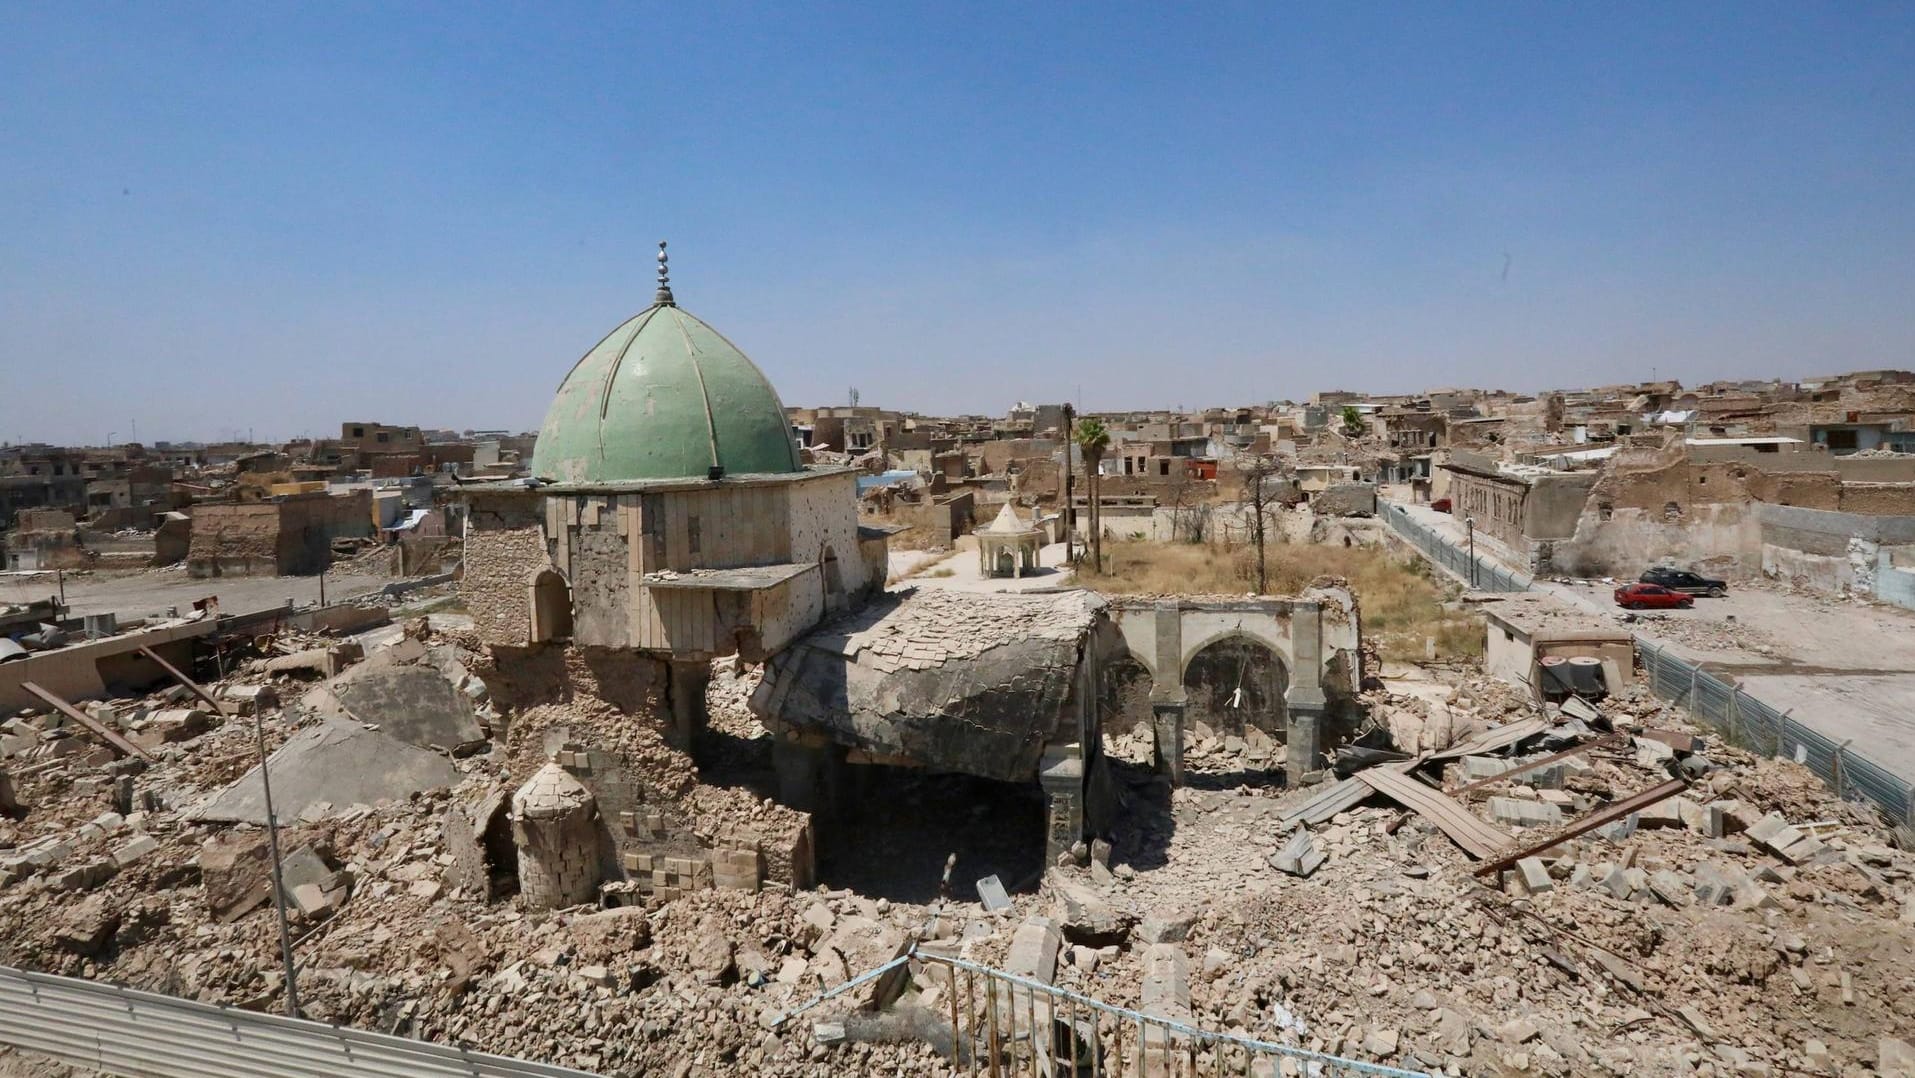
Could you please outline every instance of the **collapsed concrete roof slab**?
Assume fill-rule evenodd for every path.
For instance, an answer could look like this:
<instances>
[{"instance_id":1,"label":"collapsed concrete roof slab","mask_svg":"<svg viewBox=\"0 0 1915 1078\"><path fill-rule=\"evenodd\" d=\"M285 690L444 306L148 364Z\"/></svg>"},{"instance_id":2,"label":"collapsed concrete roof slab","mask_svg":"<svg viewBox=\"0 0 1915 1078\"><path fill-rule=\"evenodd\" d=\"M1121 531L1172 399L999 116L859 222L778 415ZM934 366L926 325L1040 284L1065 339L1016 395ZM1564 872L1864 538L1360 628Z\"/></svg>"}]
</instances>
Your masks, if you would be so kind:
<instances>
[{"instance_id":1,"label":"collapsed concrete roof slab","mask_svg":"<svg viewBox=\"0 0 1915 1078\"><path fill-rule=\"evenodd\" d=\"M980 594L926 589L897 593L798 641L772 661L751 705L760 716L789 730L819 733L840 744L882 756L907 758L930 768L1007 781L1030 781L1072 694L1083 651L1106 603L1088 591Z\"/></svg>"},{"instance_id":2,"label":"collapsed concrete roof slab","mask_svg":"<svg viewBox=\"0 0 1915 1078\"><path fill-rule=\"evenodd\" d=\"M449 787L463 777L450 761L438 754L355 723L327 720L299 731L269 758L275 810L282 824L296 820L307 807L324 802L340 808L355 804L371 805L382 799L403 800L415 793ZM195 817L203 821L265 824L267 814L257 765L198 809Z\"/></svg>"},{"instance_id":3,"label":"collapsed concrete roof slab","mask_svg":"<svg viewBox=\"0 0 1915 1078\"><path fill-rule=\"evenodd\" d=\"M377 725L380 731L414 747L452 751L485 739L472 701L453 684L440 669L425 663L366 663L345 671L308 695L306 705L317 714Z\"/></svg>"}]
</instances>

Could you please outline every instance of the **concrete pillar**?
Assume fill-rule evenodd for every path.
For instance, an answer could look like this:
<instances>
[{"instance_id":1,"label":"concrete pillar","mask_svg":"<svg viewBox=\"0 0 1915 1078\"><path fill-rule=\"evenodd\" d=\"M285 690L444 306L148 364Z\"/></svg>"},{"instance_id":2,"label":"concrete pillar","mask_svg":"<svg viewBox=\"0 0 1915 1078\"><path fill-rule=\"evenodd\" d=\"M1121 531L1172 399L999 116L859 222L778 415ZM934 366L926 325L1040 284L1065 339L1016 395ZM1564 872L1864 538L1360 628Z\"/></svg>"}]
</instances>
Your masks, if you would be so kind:
<instances>
[{"instance_id":1,"label":"concrete pillar","mask_svg":"<svg viewBox=\"0 0 1915 1078\"><path fill-rule=\"evenodd\" d=\"M1047 869L1054 866L1080 842L1084 840L1084 771L1080 745L1049 745L1040 764L1039 781L1046 800L1046 833L1045 864Z\"/></svg>"},{"instance_id":2,"label":"concrete pillar","mask_svg":"<svg viewBox=\"0 0 1915 1078\"><path fill-rule=\"evenodd\" d=\"M1294 660L1290 686L1285 695L1287 718L1287 776L1294 786L1306 773L1318 769L1322 754L1322 724L1326 703L1322 687L1321 604L1299 602L1293 607L1291 622Z\"/></svg>"},{"instance_id":3,"label":"concrete pillar","mask_svg":"<svg viewBox=\"0 0 1915 1078\"><path fill-rule=\"evenodd\" d=\"M705 729L708 715L705 693L712 675L709 662L684 662L674 661L669 664L668 694L671 707L671 724L667 739L668 743L682 751L690 752L695 739Z\"/></svg>"},{"instance_id":4,"label":"concrete pillar","mask_svg":"<svg viewBox=\"0 0 1915 1078\"><path fill-rule=\"evenodd\" d=\"M1182 751L1186 704L1181 700L1176 702L1152 701L1153 718L1154 766L1157 773L1167 775L1174 785L1181 785L1183 772Z\"/></svg>"}]
</instances>

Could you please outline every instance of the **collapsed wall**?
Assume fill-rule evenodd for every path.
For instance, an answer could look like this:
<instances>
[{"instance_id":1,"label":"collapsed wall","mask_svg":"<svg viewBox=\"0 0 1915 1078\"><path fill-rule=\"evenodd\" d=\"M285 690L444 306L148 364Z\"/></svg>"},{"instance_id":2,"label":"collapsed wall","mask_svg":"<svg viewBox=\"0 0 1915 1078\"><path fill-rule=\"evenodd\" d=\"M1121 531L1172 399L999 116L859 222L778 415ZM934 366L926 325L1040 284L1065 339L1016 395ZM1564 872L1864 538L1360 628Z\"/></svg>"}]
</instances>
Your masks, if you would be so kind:
<instances>
[{"instance_id":1,"label":"collapsed wall","mask_svg":"<svg viewBox=\"0 0 1915 1078\"><path fill-rule=\"evenodd\" d=\"M591 886L603 891L607 904L634 903L720 887L754 891L768 883L802 889L810 885L813 869L810 816L759 798L747 789L701 785L691 754L665 740L671 706L668 664L623 650L550 645L523 649L495 648L478 671L503 714L503 765L496 785L470 791L445 820L460 881L475 889L496 887L498 844L500 793L545 770L563 774L591 799ZM573 824L564 848L579 850L585 824ZM524 813L515 807L511 824L523 833ZM579 893L575 883L559 890ZM518 851L522 870L526 845Z\"/></svg>"}]
</instances>

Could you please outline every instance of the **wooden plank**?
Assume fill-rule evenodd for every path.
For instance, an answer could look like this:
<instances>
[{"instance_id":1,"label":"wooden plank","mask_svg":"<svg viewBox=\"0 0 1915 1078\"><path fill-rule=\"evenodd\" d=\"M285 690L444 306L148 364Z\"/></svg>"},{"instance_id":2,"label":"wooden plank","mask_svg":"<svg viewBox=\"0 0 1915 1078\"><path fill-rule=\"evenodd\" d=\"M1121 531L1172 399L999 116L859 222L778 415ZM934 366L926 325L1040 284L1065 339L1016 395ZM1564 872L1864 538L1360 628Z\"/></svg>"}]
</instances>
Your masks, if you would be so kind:
<instances>
[{"instance_id":1,"label":"wooden plank","mask_svg":"<svg viewBox=\"0 0 1915 1078\"><path fill-rule=\"evenodd\" d=\"M1663 783L1612 803L1573 822L1554 835L1477 867L1475 875L1488 875L1507 869L1523 858L1540 854L1566 841L1620 819L1688 789L1688 783L1680 779L1671 779Z\"/></svg>"},{"instance_id":2,"label":"wooden plank","mask_svg":"<svg viewBox=\"0 0 1915 1078\"><path fill-rule=\"evenodd\" d=\"M134 755L149 761L153 759L148 753L60 698L31 681L23 681L21 687L53 707L68 718L79 724L122 755Z\"/></svg>"},{"instance_id":3,"label":"wooden plank","mask_svg":"<svg viewBox=\"0 0 1915 1078\"><path fill-rule=\"evenodd\" d=\"M159 665L173 678L213 709L216 714L225 715L226 709L209 692L148 647L143 646L138 649L140 654Z\"/></svg>"},{"instance_id":4,"label":"wooden plank","mask_svg":"<svg viewBox=\"0 0 1915 1078\"><path fill-rule=\"evenodd\" d=\"M1477 817L1460 803L1404 774L1384 768L1371 768L1354 776L1380 793L1414 811L1439 828L1467 853L1479 860L1493 856L1512 841L1511 835Z\"/></svg>"}]
</instances>

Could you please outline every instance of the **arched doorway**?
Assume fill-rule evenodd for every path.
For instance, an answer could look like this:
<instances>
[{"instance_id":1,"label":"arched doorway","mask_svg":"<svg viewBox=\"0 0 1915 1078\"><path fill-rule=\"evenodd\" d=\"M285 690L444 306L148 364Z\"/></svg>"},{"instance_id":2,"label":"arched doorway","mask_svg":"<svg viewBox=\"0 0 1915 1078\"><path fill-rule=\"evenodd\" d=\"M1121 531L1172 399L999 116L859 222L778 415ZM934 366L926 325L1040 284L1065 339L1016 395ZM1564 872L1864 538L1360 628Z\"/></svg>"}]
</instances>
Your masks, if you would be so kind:
<instances>
[{"instance_id":1,"label":"arched doorway","mask_svg":"<svg viewBox=\"0 0 1915 1078\"><path fill-rule=\"evenodd\" d=\"M833 613L843 608L846 601L845 591L841 569L837 555L831 547L825 546L821 555L821 570L826 613Z\"/></svg>"},{"instance_id":2,"label":"arched doorway","mask_svg":"<svg viewBox=\"0 0 1915 1078\"><path fill-rule=\"evenodd\" d=\"M569 588L564 576L549 567L536 572L529 583L530 624L528 630L528 643L536 644L570 639L573 630Z\"/></svg>"},{"instance_id":3,"label":"arched doorway","mask_svg":"<svg viewBox=\"0 0 1915 1078\"><path fill-rule=\"evenodd\" d=\"M1219 735L1241 735L1248 726L1279 737L1285 728L1284 696L1289 676L1280 656L1265 644L1245 636L1229 635L1206 645L1191 658L1182 677L1186 696L1186 729L1201 721Z\"/></svg>"},{"instance_id":4,"label":"arched doorway","mask_svg":"<svg viewBox=\"0 0 1915 1078\"><path fill-rule=\"evenodd\" d=\"M1153 708L1152 703L1153 674L1141 661L1127 653L1101 663L1097 672L1099 680L1098 709L1101 736L1104 752L1126 761L1148 765L1151 758Z\"/></svg>"}]
</instances>

